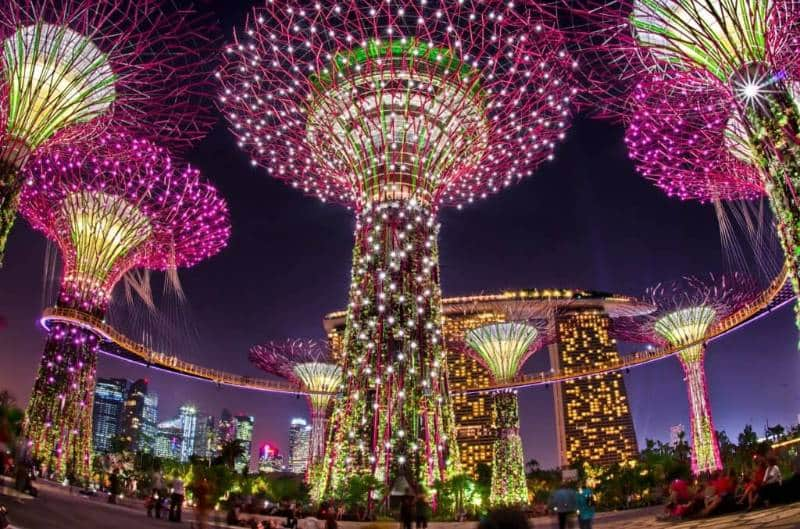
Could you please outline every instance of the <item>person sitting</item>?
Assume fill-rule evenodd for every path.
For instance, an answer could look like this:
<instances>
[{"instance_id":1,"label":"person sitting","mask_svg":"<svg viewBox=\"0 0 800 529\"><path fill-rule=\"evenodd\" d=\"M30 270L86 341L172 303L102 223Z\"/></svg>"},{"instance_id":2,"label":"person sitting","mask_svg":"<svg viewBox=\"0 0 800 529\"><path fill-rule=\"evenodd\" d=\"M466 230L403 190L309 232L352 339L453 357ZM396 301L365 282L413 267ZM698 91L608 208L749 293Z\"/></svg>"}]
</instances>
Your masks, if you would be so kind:
<instances>
[{"instance_id":1,"label":"person sitting","mask_svg":"<svg viewBox=\"0 0 800 529\"><path fill-rule=\"evenodd\" d=\"M745 485L743 493L743 497L740 501L740 503L747 503L747 511L751 511L758 501L760 488L762 487L767 467L766 461L763 457L759 457L756 462L756 467L753 472L752 476Z\"/></svg>"},{"instance_id":2,"label":"person sitting","mask_svg":"<svg viewBox=\"0 0 800 529\"><path fill-rule=\"evenodd\" d=\"M762 487L759 495L764 502L766 506L776 503L779 499L781 490L782 480L781 472L777 464L777 459L773 454L767 458L767 467Z\"/></svg>"},{"instance_id":3,"label":"person sitting","mask_svg":"<svg viewBox=\"0 0 800 529\"><path fill-rule=\"evenodd\" d=\"M687 482L681 479L675 479L670 483L669 490L669 498L665 508L664 514L658 518L663 520L673 518L680 518L682 512L687 504L691 501L692 497Z\"/></svg>"},{"instance_id":4,"label":"person sitting","mask_svg":"<svg viewBox=\"0 0 800 529\"><path fill-rule=\"evenodd\" d=\"M713 475L710 485L712 491L712 495L706 499L705 507L701 512L701 516L708 516L721 512L730 508L730 504L735 490L735 479L721 471L716 471Z\"/></svg>"}]
</instances>

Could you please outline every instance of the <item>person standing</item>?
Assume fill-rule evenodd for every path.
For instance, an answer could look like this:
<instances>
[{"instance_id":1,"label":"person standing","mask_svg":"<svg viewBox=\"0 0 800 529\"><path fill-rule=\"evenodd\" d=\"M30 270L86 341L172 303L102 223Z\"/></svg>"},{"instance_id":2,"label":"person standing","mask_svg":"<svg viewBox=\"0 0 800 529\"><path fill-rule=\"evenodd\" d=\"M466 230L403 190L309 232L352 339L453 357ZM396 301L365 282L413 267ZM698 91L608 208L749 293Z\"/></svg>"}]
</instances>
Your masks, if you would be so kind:
<instances>
[{"instance_id":1,"label":"person standing","mask_svg":"<svg viewBox=\"0 0 800 529\"><path fill-rule=\"evenodd\" d=\"M426 496L424 494L420 494L417 498L415 507L416 521L416 529L427 529L430 515L430 508L428 504Z\"/></svg>"},{"instance_id":2,"label":"person standing","mask_svg":"<svg viewBox=\"0 0 800 529\"><path fill-rule=\"evenodd\" d=\"M410 489L406 488L404 496L402 498L400 508L400 519L403 529L412 529L412 524L414 521L414 499L410 492Z\"/></svg>"},{"instance_id":3,"label":"person standing","mask_svg":"<svg viewBox=\"0 0 800 529\"><path fill-rule=\"evenodd\" d=\"M181 522L182 508L185 491L183 482L179 475L175 475L172 484L172 492L170 500L169 521L177 522Z\"/></svg>"},{"instance_id":4,"label":"person standing","mask_svg":"<svg viewBox=\"0 0 800 529\"><path fill-rule=\"evenodd\" d=\"M583 487L579 488L576 496L577 502L577 510L580 529L592 529L592 525L595 512L595 503L592 489L585 485Z\"/></svg>"},{"instance_id":5,"label":"person standing","mask_svg":"<svg viewBox=\"0 0 800 529\"><path fill-rule=\"evenodd\" d=\"M207 526L207 520L210 509L210 487L207 479L203 477L193 485L192 491L196 502L195 515L197 523L196 526L199 529L205 529Z\"/></svg>"},{"instance_id":6,"label":"person standing","mask_svg":"<svg viewBox=\"0 0 800 529\"><path fill-rule=\"evenodd\" d=\"M112 504L116 504L117 495L120 494L120 483L119 470L115 467L109 477L109 485L110 493L108 499L108 503Z\"/></svg>"},{"instance_id":7,"label":"person standing","mask_svg":"<svg viewBox=\"0 0 800 529\"><path fill-rule=\"evenodd\" d=\"M577 496L575 491L568 483L563 482L559 488L552 493L549 499L548 506L553 513L557 515L558 519L559 529L566 529L567 520L577 511Z\"/></svg>"}]
</instances>

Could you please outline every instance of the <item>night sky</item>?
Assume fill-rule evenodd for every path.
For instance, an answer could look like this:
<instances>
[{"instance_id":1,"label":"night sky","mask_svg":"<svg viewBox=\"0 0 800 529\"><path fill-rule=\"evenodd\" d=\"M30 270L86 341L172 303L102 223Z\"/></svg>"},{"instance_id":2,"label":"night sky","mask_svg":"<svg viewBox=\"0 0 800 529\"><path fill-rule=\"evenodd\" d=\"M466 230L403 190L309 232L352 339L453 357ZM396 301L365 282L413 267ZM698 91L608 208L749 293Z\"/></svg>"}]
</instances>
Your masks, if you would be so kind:
<instances>
[{"instance_id":1,"label":"night sky","mask_svg":"<svg viewBox=\"0 0 800 529\"><path fill-rule=\"evenodd\" d=\"M655 283L684 275L726 271L714 207L671 199L635 173L624 149L621 127L578 118L554 161L544 166L532 178L464 209L442 211L440 240L442 289L445 297L518 288L583 288L637 295ZM233 228L231 242L221 254L180 274L200 337L196 349L178 352L184 359L242 374L259 375L247 360L248 347L261 341L291 337L323 338L322 316L346 305L354 223L351 212L334 205L325 205L267 176L265 170L253 169L221 122L186 158L216 183L230 204ZM795 425L800 409L798 339L789 307L716 341L709 349L706 366L716 427L734 436L749 422L761 434L765 423ZM45 337L36 322L41 309L45 239L20 220L10 239L5 266L0 271L0 341L0 388L7 388L24 404L29 397ZM307 415L304 399L224 388L169 375L101 356L98 377L149 378L160 399L159 420L172 417L180 404L190 401L206 412L217 416L223 407L256 416L254 446L267 441L286 449L289 419ZM669 439L669 426L688 423L687 401L678 360L672 358L633 370L625 376L638 438ZM545 468L556 465L554 414L551 389L531 388L520 393L522 432L527 458L536 458ZM242 21L244 9L217 9L228 36L231 25ZM527 370L547 369L547 352L539 351L528 364Z\"/></svg>"}]
</instances>

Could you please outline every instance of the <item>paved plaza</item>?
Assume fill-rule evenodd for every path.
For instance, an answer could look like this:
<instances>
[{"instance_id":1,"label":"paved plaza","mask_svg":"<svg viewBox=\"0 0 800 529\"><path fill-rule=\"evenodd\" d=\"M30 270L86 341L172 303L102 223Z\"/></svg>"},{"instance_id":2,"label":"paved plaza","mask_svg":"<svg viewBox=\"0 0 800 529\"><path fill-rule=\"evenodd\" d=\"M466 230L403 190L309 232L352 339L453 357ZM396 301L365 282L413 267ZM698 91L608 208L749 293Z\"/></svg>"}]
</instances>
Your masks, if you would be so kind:
<instances>
[{"instance_id":1,"label":"paved plaza","mask_svg":"<svg viewBox=\"0 0 800 529\"><path fill-rule=\"evenodd\" d=\"M192 522L191 512L187 512L181 526L162 520L148 519L139 505L110 505L97 498L91 498L69 493L67 489L43 485L38 499L12 497L0 491L0 503L8 506L13 529L103 529L108 528L123 529L191 527ZM800 503L754 512L680 523L657 522L655 518L658 508L643 509L600 514L596 520L595 528L600 529L707 529L800 529ZM475 529L476 523L434 523L430 525L431 529ZM553 518L536 518L533 524L534 529L553 529L558 526ZM366 528L369 524L343 522L339 525L343 529ZM383 529L395 529L400 525L382 522L371 526ZM222 513L219 513L220 520L212 522L211 527L228 527L221 520Z\"/></svg>"}]
</instances>

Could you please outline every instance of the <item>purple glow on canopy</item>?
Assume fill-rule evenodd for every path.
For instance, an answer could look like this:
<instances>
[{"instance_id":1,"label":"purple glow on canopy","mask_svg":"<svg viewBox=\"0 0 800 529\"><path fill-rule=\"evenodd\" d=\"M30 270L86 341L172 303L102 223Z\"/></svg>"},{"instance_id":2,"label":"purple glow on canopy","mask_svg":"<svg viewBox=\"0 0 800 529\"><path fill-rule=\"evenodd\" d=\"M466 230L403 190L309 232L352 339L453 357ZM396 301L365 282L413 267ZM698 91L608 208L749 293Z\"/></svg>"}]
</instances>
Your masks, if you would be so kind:
<instances>
[{"instance_id":1,"label":"purple glow on canopy","mask_svg":"<svg viewBox=\"0 0 800 529\"><path fill-rule=\"evenodd\" d=\"M181 170L174 167L167 151L146 140L135 138L124 132L105 133L90 145L84 144L53 146L30 161L24 174L26 181L20 210L33 227L58 244L64 263L61 298L69 305L77 300L84 311L102 307L118 279L131 268L140 267L162 270L175 267L188 267L219 252L226 244L230 233L227 206L214 187L202 178L197 170L189 166Z\"/></svg>"},{"instance_id":2,"label":"purple glow on canopy","mask_svg":"<svg viewBox=\"0 0 800 529\"><path fill-rule=\"evenodd\" d=\"M569 105L576 92L571 79L574 63L565 52L565 44L552 16L539 12L537 6L515 7L472 0L453 2L434 1L348 2L270 2L254 11L224 53L224 65L218 76L223 86L219 104L241 146L255 165L265 166L271 175L322 199L360 209L366 201L397 198L397 194L407 192L435 205L460 205L499 190L530 174L543 160L552 159L555 146L564 138L570 116ZM374 108L392 109L377 116ZM369 90L381 82L383 90Z\"/></svg>"}]
</instances>

